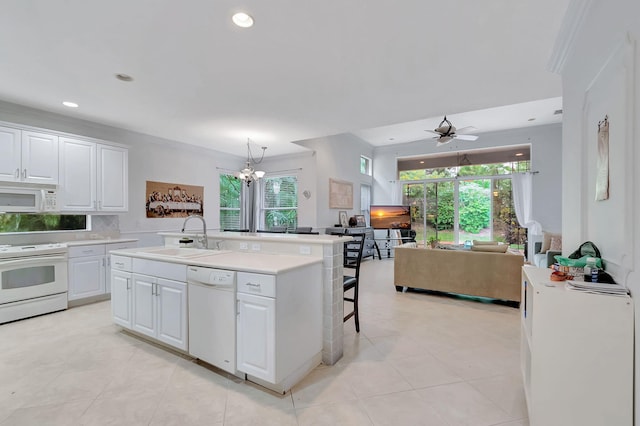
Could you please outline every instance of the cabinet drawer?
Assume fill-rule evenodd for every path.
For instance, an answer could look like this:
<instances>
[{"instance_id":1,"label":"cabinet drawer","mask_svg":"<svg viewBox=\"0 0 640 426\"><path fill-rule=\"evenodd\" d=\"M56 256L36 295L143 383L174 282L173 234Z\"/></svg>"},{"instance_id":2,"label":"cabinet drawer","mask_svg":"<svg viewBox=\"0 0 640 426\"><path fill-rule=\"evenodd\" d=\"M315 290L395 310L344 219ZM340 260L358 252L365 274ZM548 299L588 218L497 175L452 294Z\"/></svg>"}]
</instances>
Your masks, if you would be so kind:
<instances>
[{"instance_id":1,"label":"cabinet drawer","mask_svg":"<svg viewBox=\"0 0 640 426\"><path fill-rule=\"evenodd\" d=\"M124 271L132 271L132 258L116 255L111 255L111 265L112 269Z\"/></svg>"},{"instance_id":2,"label":"cabinet drawer","mask_svg":"<svg viewBox=\"0 0 640 426\"><path fill-rule=\"evenodd\" d=\"M107 243L106 246L106 251L109 252L113 250L118 250L122 249L135 248L137 247L137 242L120 242L118 243Z\"/></svg>"},{"instance_id":3,"label":"cabinet drawer","mask_svg":"<svg viewBox=\"0 0 640 426\"><path fill-rule=\"evenodd\" d=\"M137 258L133 258L133 272L136 273L182 282L186 282L186 278L187 266L185 265Z\"/></svg>"},{"instance_id":4,"label":"cabinet drawer","mask_svg":"<svg viewBox=\"0 0 640 426\"><path fill-rule=\"evenodd\" d=\"M270 275L242 272L238 272L237 277L237 291L240 293L245 293L258 295L275 298L276 294L275 287L275 276Z\"/></svg>"},{"instance_id":5,"label":"cabinet drawer","mask_svg":"<svg viewBox=\"0 0 640 426\"><path fill-rule=\"evenodd\" d=\"M96 245L78 246L73 246L68 248L68 257L70 258L88 256L105 255L105 248L104 244L94 244Z\"/></svg>"}]
</instances>

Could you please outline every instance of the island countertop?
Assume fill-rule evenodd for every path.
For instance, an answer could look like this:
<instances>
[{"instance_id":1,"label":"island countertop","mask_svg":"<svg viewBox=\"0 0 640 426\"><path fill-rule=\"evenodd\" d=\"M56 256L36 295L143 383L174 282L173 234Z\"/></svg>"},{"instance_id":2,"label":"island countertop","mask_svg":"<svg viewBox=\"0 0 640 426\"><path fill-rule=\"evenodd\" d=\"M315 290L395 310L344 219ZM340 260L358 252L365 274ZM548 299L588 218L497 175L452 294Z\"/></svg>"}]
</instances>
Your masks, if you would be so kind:
<instances>
[{"instance_id":1,"label":"island countertop","mask_svg":"<svg viewBox=\"0 0 640 426\"><path fill-rule=\"evenodd\" d=\"M323 262L322 258L307 256L249 252L240 252L225 250L182 249L161 246L115 250L111 251L111 255L117 255L173 263L231 270L269 274L277 274L305 266ZM184 255L158 254L164 252L170 254L172 250L183 251Z\"/></svg>"}]
</instances>

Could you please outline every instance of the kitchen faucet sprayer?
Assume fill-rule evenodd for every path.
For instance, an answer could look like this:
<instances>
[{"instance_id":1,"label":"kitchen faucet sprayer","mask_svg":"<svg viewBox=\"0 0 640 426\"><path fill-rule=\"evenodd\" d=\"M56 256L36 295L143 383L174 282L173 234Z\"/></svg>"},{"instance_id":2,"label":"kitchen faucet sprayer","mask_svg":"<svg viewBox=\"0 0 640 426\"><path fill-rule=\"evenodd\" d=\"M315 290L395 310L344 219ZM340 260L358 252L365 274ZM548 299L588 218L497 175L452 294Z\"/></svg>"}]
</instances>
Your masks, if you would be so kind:
<instances>
[{"instance_id":1,"label":"kitchen faucet sprayer","mask_svg":"<svg viewBox=\"0 0 640 426\"><path fill-rule=\"evenodd\" d=\"M183 226L181 232L184 233L186 225L189 220L193 218L197 218L201 220L203 225L203 239L201 242L204 247L204 248L208 249L208 240L206 230L206 223L204 217L200 215L189 215L185 220L183 224Z\"/></svg>"}]
</instances>

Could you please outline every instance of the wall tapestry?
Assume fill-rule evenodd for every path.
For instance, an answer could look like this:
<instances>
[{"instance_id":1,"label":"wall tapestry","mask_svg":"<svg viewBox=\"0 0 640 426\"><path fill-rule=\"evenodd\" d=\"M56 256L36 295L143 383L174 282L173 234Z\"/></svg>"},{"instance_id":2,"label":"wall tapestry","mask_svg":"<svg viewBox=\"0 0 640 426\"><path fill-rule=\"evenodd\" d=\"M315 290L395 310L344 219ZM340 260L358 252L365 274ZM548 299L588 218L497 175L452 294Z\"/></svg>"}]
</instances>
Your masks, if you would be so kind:
<instances>
[{"instance_id":1,"label":"wall tapestry","mask_svg":"<svg viewBox=\"0 0 640 426\"><path fill-rule=\"evenodd\" d=\"M608 116L605 116L604 120L600 121L598 125L597 157L596 191L595 198L596 201L607 200L609 196L609 127Z\"/></svg>"},{"instance_id":2,"label":"wall tapestry","mask_svg":"<svg viewBox=\"0 0 640 426\"><path fill-rule=\"evenodd\" d=\"M335 180L330 178L329 181L329 208L353 209L353 185L351 182Z\"/></svg>"},{"instance_id":3,"label":"wall tapestry","mask_svg":"<svg viewBox=\"0 0 640 426\"><path fill-rule=\"evenodd\" d=\"M204 187L189 185L169 183L150 181L146 181L146 218L173 218L186 217L192 214L196 214L203 215L203 197Z\"/></svg>"}]
</instances>

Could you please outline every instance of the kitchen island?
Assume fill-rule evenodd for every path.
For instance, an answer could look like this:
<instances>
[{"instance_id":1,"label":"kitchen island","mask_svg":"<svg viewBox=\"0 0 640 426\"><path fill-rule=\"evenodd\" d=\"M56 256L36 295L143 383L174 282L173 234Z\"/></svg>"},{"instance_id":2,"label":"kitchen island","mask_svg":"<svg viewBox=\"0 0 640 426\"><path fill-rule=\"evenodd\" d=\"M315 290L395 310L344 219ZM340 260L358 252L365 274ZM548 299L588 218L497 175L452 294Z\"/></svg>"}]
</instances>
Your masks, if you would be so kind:
<instances>
[{"instance_id":1,"label":"kitchen island","mask_svg":"<svg viewBox=\"0 0 640 426\"><path fill-rule=\"evenodd\" d=\"M189 354L234 374L280 392L285 392L322 361L322 259L314 256L300 256L170 247L151 247L112 251L112 310L115 323L136 334ZM223 348L223 357L201 358L199 350L192 353L192 348L202 348L207 346ZM232 276L235 282L224 291L216 291L216 285L231 282ZM203 302L210 293L212 297L210 306ZM212 309L219 311L219 315L211 315ZM210 333L206 326L210 322Z\"/></svg>"}]
</instances>

